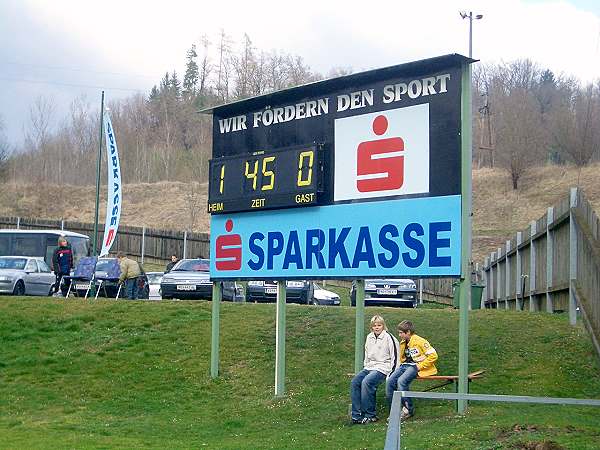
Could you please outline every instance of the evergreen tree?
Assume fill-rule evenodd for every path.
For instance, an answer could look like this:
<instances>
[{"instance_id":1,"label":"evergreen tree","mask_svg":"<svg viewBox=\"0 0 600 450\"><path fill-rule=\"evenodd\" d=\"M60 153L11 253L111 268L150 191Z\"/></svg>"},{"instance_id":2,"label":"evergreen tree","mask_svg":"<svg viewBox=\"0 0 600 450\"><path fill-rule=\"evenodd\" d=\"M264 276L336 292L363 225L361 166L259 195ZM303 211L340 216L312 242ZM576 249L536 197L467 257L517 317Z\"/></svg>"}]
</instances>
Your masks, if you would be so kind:
<instances>
[{"instance_id":1,"label":"evergreen tree","mask_svg":"<svg viewBox=\"0 0 600 450\"><path fill-rule=\"evenodd\" d=\"M168 72L166 72L160 83L160 94L166 94L170 91L171 81L170 76Z\"/></svg>"},{"instance_id":2,"label":"evergreen tree","mask_svg":"<svg viewBox=\"0 0 600 450\"><path fill-rule=\"evenodd\" d=\"M191 48L187 53L187 60L183 83L183 94L186 99L192 99L195 97L197 89L197 85L199 78L199 69L195 59L198 56L196 52L196 47L194 43Z\"/></svg>"},{"instance_id":3,"label":"evergreen tree","mask_svg":"<svg viewBox=\"0 0 600 450\"><path fill-rule=\"evenodd\" d=\"M181 83L178 78L176 71L173 71L170 82L170 92L175 99L180 99L181 97Z\"/></svg>"},{"instance_id":4,"label":"evergreen tree","mask_svg":"<svg viewBox=\"0 0 600 450\"><path fill-rule=\"evenodd\" d=\"M157 100L160 94L160 93L156 85L154 85L151 90L149 96L148 100L149 102L153 102Z\"/></svg>"}]
</instances>

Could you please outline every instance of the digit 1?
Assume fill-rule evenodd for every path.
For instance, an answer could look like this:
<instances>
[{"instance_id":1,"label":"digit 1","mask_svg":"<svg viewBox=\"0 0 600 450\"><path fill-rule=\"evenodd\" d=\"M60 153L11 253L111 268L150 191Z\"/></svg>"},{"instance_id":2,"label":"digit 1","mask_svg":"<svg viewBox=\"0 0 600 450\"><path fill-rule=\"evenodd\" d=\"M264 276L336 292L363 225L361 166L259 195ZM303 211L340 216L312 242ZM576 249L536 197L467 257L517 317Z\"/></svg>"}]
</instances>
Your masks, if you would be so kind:
<instances>
[{"instance_id":1,"label":"digit 1","mask_svg":"<svg viewBox=\"0 0 600 450\"><path fill-rule=\"evenodd\" d=\"M254 165L253 172L249 172L250 165L248 161L246 161L245 168L245 174L246 178L251 179L252 179L253 186L253 190L256 190L257 181L258 165L258 160L254 160Z\"/></svg>"},{"instance_id":2,"label":"digit 1","mask_svg":"<svg viewBox=\"0 0 600 450\"><path fill-rule=\"evenodd\" d=\"M310 186L312 179L312 171L314 156L314 150L309 150L300 153L299 158L299 167L297 181L297 186ZM302 174L303 167L304 163L304 158L308 158L308 175L306 180L303 179Z\"/></svg>"},{"instance_id":3,"label":"digit 1","mask_svg":"<svg viewBox=\"0 0 600 450\"><path fill-rule=\"evenodd\" d=\"M221 168L220 175L219 193L223 194L224 186L225 165L224 164Z\"/></svg>"}]
</instances>

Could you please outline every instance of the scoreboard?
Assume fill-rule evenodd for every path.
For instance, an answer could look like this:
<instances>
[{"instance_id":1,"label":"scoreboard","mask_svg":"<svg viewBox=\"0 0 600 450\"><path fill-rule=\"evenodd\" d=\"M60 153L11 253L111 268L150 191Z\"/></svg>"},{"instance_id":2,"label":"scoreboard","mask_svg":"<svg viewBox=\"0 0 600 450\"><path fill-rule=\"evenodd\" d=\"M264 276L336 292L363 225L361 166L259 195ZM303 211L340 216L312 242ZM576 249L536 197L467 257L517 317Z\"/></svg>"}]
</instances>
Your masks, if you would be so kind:
<instances>
[{"instance_id":1,"label":"scoreboard","mask_svg":"<svg viewBox=\"0 0 600 450\"><path fill-rule=\"evenodd\" d=\"M323 163L321 146L314 144L306 146L298 146L267 151L255 151L250 154L229 156L211 160L209 166L209 183L208 212L215 214L248 211L262 209L287 208L298 206L313 205L317 203L317 195L322 186Z\"/></svg>"},{"instance_id":2,"label":"scoreboard","mask_svg":"<svg viewBox=\"0 0 600 450\"><path fill-rule=\"evenodd\" d=\"M212 114L212 158L209 162L208 211L211 215L211 279L302 279L443 276L459 276L461 272L462 182L461 140L463 76L472 59L454 54L363 72L283 90L214 107L203 112Z\"/></svg>"}]
</instances>

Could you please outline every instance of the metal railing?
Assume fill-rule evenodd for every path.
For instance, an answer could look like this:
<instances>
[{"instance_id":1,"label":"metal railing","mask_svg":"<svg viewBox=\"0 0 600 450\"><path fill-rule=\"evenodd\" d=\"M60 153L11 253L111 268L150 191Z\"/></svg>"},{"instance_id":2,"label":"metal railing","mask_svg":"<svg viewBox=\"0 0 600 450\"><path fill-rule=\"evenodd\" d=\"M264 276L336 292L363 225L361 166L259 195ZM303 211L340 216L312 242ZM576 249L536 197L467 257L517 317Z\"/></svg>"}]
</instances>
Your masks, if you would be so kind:
<instances>
[{"instance_id":1,"label":"metal railing","mask_svg":"<svg viewBox=\"0 0 600 450\"><path fill-rule=\"evenodd\" d=\"M561 398L543 397L479 394L441 393L408 391L396 391L393 396L384 450L397 450L401 449L401 401L403 397L449 400L481 401L523 403L544 404L576 405L583 406L600 406L600 400L596 399Z\"/></svg>"}]
</instances>

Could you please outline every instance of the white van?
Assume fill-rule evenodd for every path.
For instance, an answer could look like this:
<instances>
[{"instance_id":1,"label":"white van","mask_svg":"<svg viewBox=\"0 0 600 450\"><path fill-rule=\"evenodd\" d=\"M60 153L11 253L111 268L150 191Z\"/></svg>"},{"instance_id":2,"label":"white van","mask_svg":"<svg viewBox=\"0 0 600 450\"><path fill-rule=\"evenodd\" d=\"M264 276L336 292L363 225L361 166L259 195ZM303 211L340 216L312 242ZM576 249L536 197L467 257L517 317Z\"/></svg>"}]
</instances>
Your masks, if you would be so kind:
<instances>
[{"instance_id":1,"label":"white van","mask_svg":"<svg viewBox=\"0 0 600 450\"><path fill-rule=\"evenodd\" d=\"M13 229L2 229L0 232L0 256L26 256L43 258L48 265L52 268L52 259L53 253L58 245L58 238L63 235L72 247L74 262L75 266L80 258L89 255L90 247L90 238L83 234L62 230L35 230Z\"/></svg>"}]
</instances>

